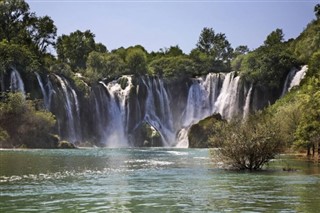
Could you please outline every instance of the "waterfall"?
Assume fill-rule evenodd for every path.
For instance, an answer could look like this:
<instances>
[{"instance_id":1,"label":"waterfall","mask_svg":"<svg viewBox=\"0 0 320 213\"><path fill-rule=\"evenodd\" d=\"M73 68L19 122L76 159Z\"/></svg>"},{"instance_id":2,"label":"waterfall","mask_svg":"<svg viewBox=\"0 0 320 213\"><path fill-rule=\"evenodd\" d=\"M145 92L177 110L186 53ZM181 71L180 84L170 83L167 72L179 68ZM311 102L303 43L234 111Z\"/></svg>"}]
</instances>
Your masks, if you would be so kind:
<instances>
[{"instance_id":1,"label":"waterfall","mask_svg":"<svg viewBox=\"0 0 320 213\"><path fill-rule=\"evenodd\" d=\"M301 81L304 77L308 69L307 65L305 65L299 70L298 70L295 68L292 69L287 76L285 81L281 95L281 97L282 97L295 86L299 85Z\"/></svg>"},{"instance_id":2,"label":"waterfall","mask_svg":"<svg viewBox=\"0 0 320 213\"><path fill-rule=\"evenodd\" d=\"M40 75L36 72L35 73L35 74L37 78L41 91L44 99L45 106L47 109L47 99L48 101L47 95L42 82Z\"/></svg>"},{"instance_id":3,"label":"waterfall","mask_svg":"<svg viewBox=\"0 0 320 213\"><path fill-rule=\"evenodd\" d=\"M49 81L49 78L46 86L44 86L40 75L36 72L35 73L35 74L37 78L39 84L43 97L44 101L44 105L47 110L50 110L50 106L51 102L52 94L54 92L50 79ZM47 92L45 87L49 88L48 89L48 92Z\"/></svg>"},{"instance_id":4,"label":"waterfall","mask_svg":"<svg viewBox=\"0 0 320 213\"><path fill-rule=\"evenodd\" d=\"M104 124L100 127L100 132L101 130L103 135L101 143L108 147L128 147L127 128L129 119L128 116L129 112L128 103L127 104L132 85L132 76L123 76L127 81L124 90L121 86L116 80L109 83L107 85L102 81L99 82L105 89L109 96L105 94L101 93L100 94L105 101L105 105L103 110L104 112L104 116L108 117L108 122L102 122L100 118L99 121ZM96 106L96 111L102 116L101 108L100 110L97 102L95 102Z\"/></svg>"},{"instance_id":5,"label":"waterfall","mask_svg":"<svg viewBox=\"0 0 320 213\"><path fill-rule=\"evenodd\" d=\"M295 86L299 85L301 81L305 76L306 73L308 69L307 65L306 65L302 67L300 71L299 69L298 73L297 71L293 78L291 82L290 83L290 87L289 85L288 91L289 91Z\"/></svg>"},{"instance_id":6,"label":"waterfall","mask_svg":"<svg viewBox=\"0 0 320 213\"><path fill-rule=\"evenodd\" d=\"M185 148L189 147L188 133L192 125L218 112L225 119L230 120L236 116L241 116L244 120L251 110L258 109L266 105L258 103L267 103L269 96L261 93L266 91L261 91L252 85L246 85L234 71L230 73L211 73L205 76L178 82L178 84L155 77L137 77L134 81L132 76L125 76L110 82L101 81L91 89L89 99L83 99L79 102L78 95L69 82L63 76L53 75L54 79L48 77L45 81L38 73L35 73L43 96L46 107L54 113L57 119L59 133L61 137L73 142L83 139L94 142L101 146L112 147L123 147L142 146L145 135L145 124L159 134L156 145ZM291 70L287 77L283 87L283 94L299 83L305 74L308 67L304 66L301 70ZM11 75L11 89L18 90L24 86L20 76L14 70ZM81 104L88 107L81 110ZM86 131L83 135L81 130Z\"/></svg>"},{"instance_id":7,"label":"waterfall","mask_svg":"<svg viewBox=\"0 0 320 213\"><path fill-rule=\"evenodd\" d=\"M240 113L239 110L239 90L240 76L234 77L235 73L231 71L231 73L226 74L225 80L223 82L222 88L216 102L215 101L216 112L221 114L222 117L227 119L228 120L229 120Z\"/></svg>"},{"instance_id":8,"label":"waterfall","mask_svg":"<svg viewBox=\"0 0 320 213\"><path fill-rule=\"evenodd\" d=\"M25 96L26 92L25 94L24 84L20 74L19 73L16 69L12 69L11 75L10 78L10 91L15 92L20 92Z\"/></svg>"},{"instance_id":9,"label":"waterfall","mask_svg":"<svg viewBox=\"0 0 320 213\"><path fill-rule=\"evenodd\" d=\"M283 86L282 93L281 92L281 97L282 97L287 93L291 82L297 71L296 67L295 69L294 67L288 74L286 77L285 82Z\"/></svg>"},{"instance_id":10,"label":"waterfall","mask_svg":"<svg viewBox=\"0 0 320 213\"><path fill-rule=\"evenodd\" d=\"M184 115L184 122L183 126L185 127L189 126L214 113L215 111L214 105L217 98L219 88L220 74L213 74L211 73L206 76L205 80L202 78L198 78L194 80L189 90L188 94L188 98Z\"/></svg>"},{"instance_id":11,"label":"waterfall","mask_svg":"<svg viewBox=\"0 0 320 213\"><path fill-rule=\"evenodd\" d=\"M48 92L47 96L47 100L45 101L47 110L50 110L52 98L52 95L56 93L56 92L53 87L51 80L50 81L49 77L47 77L47 83L45 87L46 87Z\"/></svg>"},{"instance_id":12,"label":"waterfall","mask_svg":"<svg viewBox=\"0 0 320 213\"><path fill-rule=\"evenodd\" d=\"M188 147L188 132L191 126L196 123L205 118L215 113L220 113L224 118L229 119L236 115L240 114L239 104L240 78L239 76L235 77L235 73L233 72L225 75L219 74L208 74L205 79L201 78L194 80L189 90L182 128L178 129L177 142L177 147L181 147L184 148ZM221 90L220 87L220 83L221 79L223 81ZM248 109L250 103L248 101Z\"/></svg>"},{"instance_id":13,"label":"waterfall","mask_svg":"<svg viewBox=\"0 0 320 213\"><path fill-rule=\"evenodd\" d=\"M67 137L69 141L73 143L80 140L81 138L80 123L79 125L80 119L80 108L76 93L74 89L70 86L68 81L64 78L59 76L60 75L54 75L57 79L59 82L61 86L64 103L64 107L67 118L66 123L67 121Z\"/></svg>"},{"instance_id":14,"label":"waterfall","mask_svg":"<svg viewBox=\"0 0 320 213\"><path fill-rule=\"evenodd\" d=\"M147 96L145 106L146 111L145 115L144 120L157 130L157 131L161 136L164 146L171 146L175 145L175 132L173 127L172 110L171 112L169 97L162 80L157 78L151 79L153 78L142 79L143 84L147 87Z\"/></svg>"},{"instance_id":15,"label":"waterfall","mask_svg":"<svg viewBox=\"0 0 320 213\"><path fill-rule=\"evenodd\" d=\"M252 94L253 84L251 84L250 88L246 96L245 103L243 110L243 119L246 119L249 114L250 110L251 92Z\"/></svg>"}]
</instances>

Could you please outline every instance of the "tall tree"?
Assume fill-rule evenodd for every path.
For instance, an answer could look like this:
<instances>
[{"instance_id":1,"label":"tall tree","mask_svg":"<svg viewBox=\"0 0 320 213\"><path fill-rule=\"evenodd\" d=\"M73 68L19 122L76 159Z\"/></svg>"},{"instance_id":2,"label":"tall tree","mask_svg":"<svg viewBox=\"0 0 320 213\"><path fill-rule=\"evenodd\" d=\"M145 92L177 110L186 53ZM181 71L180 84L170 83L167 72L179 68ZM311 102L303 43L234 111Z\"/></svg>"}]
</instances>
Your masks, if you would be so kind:
<instances>
[{"instance_id":1,"label":"tall tree","mask_svg":"<svg viewBox=\"0 0 320 213\"><path fill-rule=\"evenodd\" d=\"M248 53L250 51L248 47L249 46L243 45L239 45L241 46L236 47L234 51L234 55L236 56Z\"/></svg>"},{"instance_id":2,"label":"tall tree","mask_svg":"<svg viewBox=\"0 0 320 213\"><path fill-rule=\"evenodd\" d=\"M301 106L300 106L303 113L302 118L295 133L296 139L296 145L308 148L308 151L313 145L317 151L319 145L320 139L320 107L319 109L320 103L320 79L316 77L311 77L308 81L304 87L300 95L301 103L300 101ZM309 150L308 153L309 155Z\"/></svg>"},{"instance_id":3,"label":"tall tree","mask_svg":"<svg viewBox=\"0 0 320 213\"><path fill-rule=\"evenodd\" d=\"M276 29L276 30L272 32L269 34L264 42L265 46L273 46L279 44L281 44L284 40L284 35L282 29Z\"/></svg>"},{"instance_id":4,"label":"tall tree","mask_svg":"<svg viewBox=\"0 0 320 213\"><path fill-rule=\"evenodd\" d=\"M315 16L316 14L317 19L320 19L320 4L317 4L314 8Z\"/></svg>"},{"instance_id":5,"label":"tall tree","mask_svg":"<svg viewBox=\"0 0 320 213\"><path fill-rule=\"evenodd\" d=\"M226 60L230 60L233 50L231 47L231 45L224 34L222 33L218 33L216 34L212 28L204 28L201 33L197 44L197 48L203 52L214 57L215 60L220 60L224 61Z\"/></svg>"},{"instance_id":6,"label":"tall tree","mask_svg":"<svg viewBox=\"0 0 320 213\"><path fill-rule=\"evenodd\" d=\"M73 32L69 35L63 35L58 38L56 46L57 50L58 58L62 61L70 64L70 66L74 69L78 68L83 69L86 67L86 63L89 53L93 51L97 48L100 50L105 50L107 49L101 45L103 44L96 44L94 39L95 35L89 30L83 31L78 30Z\"/></svg>"},{"instance_id":7,"label":"tall tree","mask_svg":"<svg viewBox=\"0 0 320 213\"><path fill-rule=\"evenodd\" d=\"M41 53L45 53L49 45L54 46L55 44L55 40L57 32L57 29L53 21L50 17L46 16L37 18L38 17L32 16L31 23L31 27L27 28L29 29L29 33L33 42L39 49Z\"/></svg>"},{"instance_id":8,"label":"tall tree","mask_svg":"<svg viewBox=\"0 0 320 213\"><path fill-rule=\"evenodd\" d=\"M29 10L29 6L25 1L21 0L4 0L0 2L0 29L1 27L0 36L0 40L6 39L9 43L10 42L20 34L25 29L24 25L26 25L27 21L29 18L30 14Z\"/></svg>"},{"instance_id":9,"label":"tall tree","mask_svg":"<svg viewBox=\"0 0 320 213\"><path fill-rule=\"evenodd\" d=\"M230 68L230 60L232 59L233 51L229 42L226 37L224 33L218 33L216 34L212 28L204 28L201 33L197 45L197 49L199 50L207 55L209 60L213 67L216 67L217 71L223 71Z\"/></svg>"},{"instance_id":10,"label":"tall tree","mask_svg":"<svg viewBox=\"0 0 320 213\"><path fill-rule=\"evenodd\" d=\"M126 57L126 61L129 72L134 74L137 75L142 75L147 74L147 64L146 53L142 50L139 48L131 48L133 49L129 49L127 54Z\"/></svg>"},{"instance_id":11,"label":"tall tree","mask_svg":"<svg viewBox=\"0 0 320 213\"><path fill-rule=\"evenodd\" d=\"M0 2L0 41L5 40L12 43L23 45L27 45L28 47L33 49L37 52L44 53L47 51L47 47L54 44L56 36L57 29L53 21L50 17L46 16L42 17L38 17L33 13L29 12L29 5L23 0L4 0Z\"/></svg>"}]
</instances>

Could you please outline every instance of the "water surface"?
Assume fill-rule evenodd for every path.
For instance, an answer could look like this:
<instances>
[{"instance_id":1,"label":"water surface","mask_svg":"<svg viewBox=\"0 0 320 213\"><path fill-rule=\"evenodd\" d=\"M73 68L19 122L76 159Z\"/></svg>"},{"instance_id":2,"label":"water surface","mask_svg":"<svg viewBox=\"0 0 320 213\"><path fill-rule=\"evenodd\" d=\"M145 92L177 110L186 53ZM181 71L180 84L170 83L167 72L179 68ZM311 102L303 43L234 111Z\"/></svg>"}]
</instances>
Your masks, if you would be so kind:
<instances>
[{"instance_id":1,"label":"water surface","mask_svg":"<svg viewBox=\"0 0 320 213\"><path fill-rule=\"evenodd\" d=\"M220 169L210 159L208 149L79 149L75 150L0 150L0 212L319 212L320 206L320 173L319 166L296 159L285 157L277 159L269 165L268 171L256 172L233 172ZM299 169L293 172L284 172L281 168L290 166Z\"/></svg>"}]
</instances>

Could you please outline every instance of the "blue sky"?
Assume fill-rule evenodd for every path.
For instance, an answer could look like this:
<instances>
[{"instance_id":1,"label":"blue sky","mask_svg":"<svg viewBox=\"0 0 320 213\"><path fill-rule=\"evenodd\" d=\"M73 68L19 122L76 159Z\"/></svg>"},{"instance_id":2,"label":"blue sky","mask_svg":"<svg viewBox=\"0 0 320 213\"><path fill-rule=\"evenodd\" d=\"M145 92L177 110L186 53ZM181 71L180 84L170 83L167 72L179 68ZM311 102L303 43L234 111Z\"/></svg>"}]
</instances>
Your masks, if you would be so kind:
<instances>
[{"instance_id":1,"label":"blue sky","mask_svg":"<svg viewBox=\"0 0 320 213\"><path fill-rule=\"evenodd\" d=\"M96 35L95 40L104 44L110 50L122 47L127 47L139 44L143 46L150 52L157 51L161 48L177 45L187 54L196 46L201 30L205 27L213 28L215 32L223 32L234 48L240 45L247 45L251 49L259 47L263 42L268 34L277 28L282 28L286 39L297 37L311 20L315 18L313 10L315 5L320 1L302 0L230 0L220 1L210 0L204 1L154 0L135 1L131 0L121 1L95 0L91 1L85 0L27 0L31 10L39 16L48 15L53 19L58 29L58 35L68 34L78 29L82 31L89 29Z\"/></svg>"}]
</instances>

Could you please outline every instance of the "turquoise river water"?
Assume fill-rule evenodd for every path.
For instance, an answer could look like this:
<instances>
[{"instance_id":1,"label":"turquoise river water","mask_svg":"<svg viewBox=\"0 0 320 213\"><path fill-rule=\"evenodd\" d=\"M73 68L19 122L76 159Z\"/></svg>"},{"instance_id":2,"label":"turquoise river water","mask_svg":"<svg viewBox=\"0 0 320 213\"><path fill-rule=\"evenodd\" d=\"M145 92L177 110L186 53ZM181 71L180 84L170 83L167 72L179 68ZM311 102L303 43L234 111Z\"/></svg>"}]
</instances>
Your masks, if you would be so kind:
<instances>
[{"instance_id":1,"label":"turquoise river water","mask_svg":"<svg viewBox=\"0 0 320 213\"><path fill-rule=\"evenodd\" d=\"M270 163L264 172L237 172L220 169L218 164L212 162L208 149L93 149L57 150L0 150L0 212L320 212L320 172L319 165L290 157L279 157ZM282 167L292 167L297 170L290 172L282 171Z\"/></svg>"}]
</instances>

